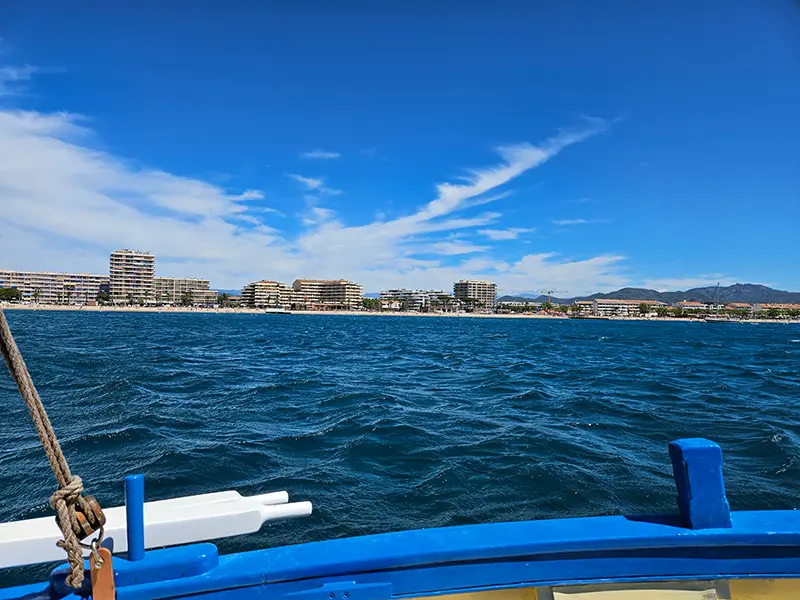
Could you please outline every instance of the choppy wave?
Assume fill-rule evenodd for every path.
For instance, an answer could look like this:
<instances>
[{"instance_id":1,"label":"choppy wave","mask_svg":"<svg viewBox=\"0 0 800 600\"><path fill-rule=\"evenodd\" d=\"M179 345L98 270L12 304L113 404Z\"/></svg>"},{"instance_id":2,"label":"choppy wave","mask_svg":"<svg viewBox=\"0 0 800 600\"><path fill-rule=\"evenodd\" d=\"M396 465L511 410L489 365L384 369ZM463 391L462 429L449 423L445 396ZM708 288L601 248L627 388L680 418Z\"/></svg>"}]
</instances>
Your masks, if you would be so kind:
<instances>
[{"instance_id":1,"label":"choppy wave","mask_svg":"<svg viewBox=\"0 0 800 600\"><path fill-rule=\"evenodd\" d=\"M274 315L51 313L10 312L8 318L73 469L106 506L122 503L122 476L144 472L149 499L235 488L246 494L286 488L293 498L313 500L316 513L309 519L269 526L258 534L220 542L221 550L229 551L401 529L493 521L603 514L674 512L674 496L666 446L672 438L704 436L723 444L729 498L734 509L796 508L800 491L800 353L796 331L778 325L713 327L700 323L667 323ZM54 482L26 411L9 378L0 378L0 402L5 420L0 448L0 512L6 520L44 515Z\"/></svg>"}]
</instances>

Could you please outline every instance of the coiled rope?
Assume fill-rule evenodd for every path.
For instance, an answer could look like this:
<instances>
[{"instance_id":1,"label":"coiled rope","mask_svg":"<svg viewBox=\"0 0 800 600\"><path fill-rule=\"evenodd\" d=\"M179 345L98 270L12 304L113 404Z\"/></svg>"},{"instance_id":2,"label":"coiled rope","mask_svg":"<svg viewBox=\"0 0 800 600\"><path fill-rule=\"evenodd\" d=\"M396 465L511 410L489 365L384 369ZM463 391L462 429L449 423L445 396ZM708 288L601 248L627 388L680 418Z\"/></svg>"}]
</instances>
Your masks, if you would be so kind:
<instances>
[{"instance_id":1,"label":"coiled rope","mask_svg":"<svg viewBox=\"0 0 800 600\"><path fill-rule=\"evenodd\" d=\"M13 337L3 312L0 307L0 351L28 409L56 479L59 489L51 495L50 504L57 513L57 522L64 538L56 543L66 551L71 570L65 582L73 588L79 588L84 578L84 564L80 540L101 529L105 522L105 517L95 499L90 496L82 496L83 487L81 478L72 474L38 393L33 383L25 363Z\"/></svg>"}]
</instances>

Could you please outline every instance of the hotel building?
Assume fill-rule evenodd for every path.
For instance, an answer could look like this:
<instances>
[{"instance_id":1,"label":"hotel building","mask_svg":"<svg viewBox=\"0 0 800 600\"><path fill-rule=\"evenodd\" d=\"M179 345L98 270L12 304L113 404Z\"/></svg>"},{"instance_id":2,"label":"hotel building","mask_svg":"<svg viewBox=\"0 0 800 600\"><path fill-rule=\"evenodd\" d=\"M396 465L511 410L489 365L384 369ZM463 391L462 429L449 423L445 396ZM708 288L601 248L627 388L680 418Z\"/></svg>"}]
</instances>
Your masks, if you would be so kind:
<instances>
[{"instance_id":1,"label":"hotel building","mask_svg":"<svg viewBox=\"0 0 800 600\"><path fill-rule=\"evenodd\" d=\"M148 304L155 301L154 292L155 256L149 253L126 249L111 252L109 269L111 301L115 304L126 304L132 301L143 301Z\"/></svg>"},{"instance_id":2,"label":"hotel building","mask_svg":"<svg viewBox=\"0 0 800 600\"><path fill-rule=\"evenodd\" d=\"M89 304L94 302L100 291L109 291L109 277L102 275L75 273L33 272L0 269L0 288L13 288L19 290L23 301L46 304Z\"/></svg>"},{"instance_id":3,"label":"hotel building","mask_svg":"<svg viewBox=\"0 0 800 600\"><path fill-rule=\"evenodd\" d=\"M158 303L180 303L185 294L193 295L198 291L197 297L203 296L198 292L213 292L215 297L218 292L210 290L210 284L209 280L193 278L179 278L153 277L153 294L154 300Z\"/></svg>"},{"instance_id":4,"label":"hotel building","mask_svg":"<svg viewBox=\"0 0 800 600\"><path fill-rule=\"evenodd\" d=\"M339 309L351 310L360 307L363 297L362 287L357 284L346 280L321 280L299 279L294 281L292 288L295 293L295 303L306 308Z\"/></svg>"},{"instance_id":5,"label":"hotel building","mask_svg":"<svg viewBox=\"0 0 800 600\"><path fill-rule=\"evenodd\" d=\"M241 291L241 305L256 308L282 308L287 309L296 304L295 299L295 293L293 289L282 283L276 281L266 280L253 282L243 287Z\"/></svg>"},{"instance_id":6,"label":"hotel building","mask_svg":"<svg viewBox=\"0 0 800 600\"><path fill-rule=\"evenodd\" d=\"M454 284L454 297L460 300L472 300L477 301L483 308L492 308L496 305L497 287L495 283L487 281L465 280L460 280Z\"/></svg>"}]
</instances>

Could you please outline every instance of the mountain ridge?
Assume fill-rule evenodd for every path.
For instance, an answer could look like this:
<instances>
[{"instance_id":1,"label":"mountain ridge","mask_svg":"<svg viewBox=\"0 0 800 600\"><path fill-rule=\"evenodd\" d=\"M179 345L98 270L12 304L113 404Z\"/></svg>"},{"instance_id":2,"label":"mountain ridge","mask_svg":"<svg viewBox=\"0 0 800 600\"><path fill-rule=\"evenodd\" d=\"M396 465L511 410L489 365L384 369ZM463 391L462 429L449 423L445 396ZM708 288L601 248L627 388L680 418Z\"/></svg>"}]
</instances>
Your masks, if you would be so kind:
<instances>
[{"instance_id":1,"label":"mountain ridge","mask_svg":"<svg viewBox=\"0 0 800 600\"><path fill-rule=\"evenodd\" d=\"M656 300L670 304L682 301L692 301L711 302L716 296L716 286L704 286L681 291L660 292L654 289L627 287L611 292L594 294L569 298L550 298L553 303L568 304L578 300L609 299L640 300ZM728 286L720 286L719 290L721 303L741 302L750 304L757 303L800 303L800 292L793 292L778 290L758 284L738 283ZM524 301L545 302L549 299L544 295L535 296L522 293L518 295L508 295L500 297L497 301Z\"/></svg>"}]
</instances>

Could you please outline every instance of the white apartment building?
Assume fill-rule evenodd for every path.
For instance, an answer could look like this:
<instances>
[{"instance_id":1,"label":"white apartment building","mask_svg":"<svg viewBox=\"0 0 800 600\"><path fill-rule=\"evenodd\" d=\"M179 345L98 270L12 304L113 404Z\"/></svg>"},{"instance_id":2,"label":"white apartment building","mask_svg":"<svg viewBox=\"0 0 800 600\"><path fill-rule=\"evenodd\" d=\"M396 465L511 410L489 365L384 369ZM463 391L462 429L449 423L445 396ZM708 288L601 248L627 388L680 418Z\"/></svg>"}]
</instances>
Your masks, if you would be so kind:
<instances>
[{"instance_id":1,"label":"white apartment building","mask_svg":"<svg viewBox=\"0 0 800 600\"><path fill-rule=\"evenodd\" d=\"M0 288L15 288L21 293L23 302L50 304L88 304L96 300L99 291L108 291L109 285L109 277L103 275L76 273L34 272L0 269Z\"/></svg>"},{"instance_id":2,"label":"white apartment building","mask_svg":"<svg viewBox=\"0 0 800 600\"><path fill-rule=\"evenodd\" d=\"M442 297L450 295L442 291L430 290L421 290L394 289L381 291L380 296L381 302L385 301L393 306L392 301L398 301L400 310L415 311L421 311L428 308Z\"/></svg>"},{"instance_id":3,"label":"white apartment building","mask_svg":"<svg viewBox=\"0 0 800 600\"><path fill-rule=\"evenodd\" d=\"M581 300L573 302L574 310L577 314L582 315L592 315L596 314L594 309L595 305L593 300Z\"/></svg>"},{"instance_id":4,"label":"white apartment building","mask_svg":"<svg viewBox=\"0 0 800 600\"><path fill-rule=\"evenodd\" d=\"M292 308L296 304L295 299L296 294L293 289L282 283L276 281L266 280L253 282L243 287L241 291L241 305L256 308L282 308L287 309Z\"/></svg>"},{"instance_id":5,"label":"white apartment building","mask_svg":"<svg viewBox=\"0 0 800 600\"><path fill-rule=\"evenodd\" d=\"M454 284L454 297L460 300L472 300L477 301L483 308L492 308L496 305L497 288L496 284L488 281L466 280L460 280Z\"/></svg>"},{"instance_id":6,"label":"white apartment building","mask_svg":"<svg viewBox=\"0 0 800 600\"><path fill-rule=\"evenodd\" d=\"M321 280L299 279L294 281L292 288L295 292L295 302L299 305L309 308L334 309L341 309L352 310L361 306L363 298L363 292L361 286L356 283L345 280Z\"/></svg>"},{"instance_id":7,"label":"white apartment building","mask_svg":"<svg viewBox=\"0 0 800 600\"><path fill-rule=\"evenodd\" d=\"M640 307L645 305L648 309L644 316L650 316L654 315L659 307L667 307L665 303L653 300L596 299L593 302L593 310L595 315L600 316L619 316L623 317L634 316L641 316L641 311Z\"/></svg>"},{"instance_id":8,"label":"white apartment building","mask_svg":"<svg viewBox=\"0 0 800 600\"><path fill-rule=\"evenodd\" d=\"M156 303L177 304L181 302L182 298L186 295L191 295L196 291L210 291L210 284L209 280L193 278L179 278L153 277L153 298Z\"/></svg>"},{"instance_id":9,"label":"white apartment building","mask_svg":"<svg viewBox=\"0 0 800 600\"><path fill-rule=\"evenodd\" d=\"M155 302L154 295L155 258L151 253L125 249L111 252L109 270L111 301L116 304L126 304L130 302L139 301L150 303Z\"/></svg>"},{"instance_id":10,"label":"white apartment building","mask_svg":"<svg viewBox=\"0 0 800 600\"><path fill-rule=\"evenodd\" d=\"M192 306L209 307L217 306L218 302L218 290L200 289L193 289L190 291Z\"/></svg>"}]
</instances>

